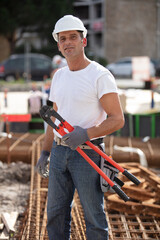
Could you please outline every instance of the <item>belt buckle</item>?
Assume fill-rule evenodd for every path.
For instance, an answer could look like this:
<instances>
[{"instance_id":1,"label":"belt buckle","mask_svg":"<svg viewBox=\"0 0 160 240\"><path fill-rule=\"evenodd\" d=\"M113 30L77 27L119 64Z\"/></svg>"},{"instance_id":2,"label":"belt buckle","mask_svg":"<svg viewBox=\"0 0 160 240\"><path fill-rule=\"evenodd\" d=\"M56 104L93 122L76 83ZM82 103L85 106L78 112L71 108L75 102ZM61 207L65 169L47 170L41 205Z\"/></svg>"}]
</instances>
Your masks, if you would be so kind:
<instances>
[{"instance_id":1,"label":"belt buckle","mask_svg":"<svg viewBox=\"0 0 160 240\"><path fill-rule=\"evenodd\" d=\"M61 145L61 138L60 138L57 136L55 136L55 141L57 145Z\"/></svg>"},{"instance_id":2,"label":"belt buckle","mask_svg":"<svg viewBox=\"0 0 160 240\"><path fill-rule=\"evenodd\" d=\"M57 140L57 145L61 145L61 138L58 137Z\"/></svg>"}]
</instances>

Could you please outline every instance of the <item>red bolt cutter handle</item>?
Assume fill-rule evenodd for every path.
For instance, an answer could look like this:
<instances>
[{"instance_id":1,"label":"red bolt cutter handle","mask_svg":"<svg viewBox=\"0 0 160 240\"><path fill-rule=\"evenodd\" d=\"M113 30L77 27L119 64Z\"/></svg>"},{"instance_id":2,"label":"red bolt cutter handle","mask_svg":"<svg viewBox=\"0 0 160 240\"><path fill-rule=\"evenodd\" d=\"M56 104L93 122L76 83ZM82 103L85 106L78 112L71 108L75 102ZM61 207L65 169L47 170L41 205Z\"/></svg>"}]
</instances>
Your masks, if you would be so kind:
<instances>
[{"instance_id":1,"label":"red bolt cutter handle","mask_svg":"<svg viewBox=\"0 0 160 240\"><path fill-rule=\"evenodd\" d=\"M110 163L116 168L124 175L134 183L139 186L140 182L134 175L130 173L125 169L123 168L118 164L111 158L108 156L96 146L92 143L90 141L86 141L88 142L84 142L89 146L105 159L107 161ZM59 125L60 129L58 129L58 131L61 135L61 131L64 127L65 128L70 132L74 130L74 128L66 121L55 111L53 112L55 113L53 113L56 118L62 123ZM64 132L62 136L67 133Z\"/></svg>"},{"instance_id":2,"label":"red bolt cutter handle","mask_svg":"<svg viewBox=\"0 0 160 240\"><path fill-rule=\"evenodd\" d=\"M62 118L56 111L52 109L48 106L43 106L40 111L40 114L43 119L51 126L62 136L64 136L66 133L64 129L66 128L69 132L73 131L74 129L71 125ZM112 180L106 175L104 173L88 156L80 147L77 147L76 151L78 151L91 166L101 175L114 190L124 201L128 201L129 199L129 198ZM102 154L103 152L89 141L88 141L85 143L89 146L103 157ZM60 123L57 127L50 118L52 115L60 121ZM104 153L106 161L109 158L109 162L112 163L112 161L116 164L113 165L118 167L116 168L119 169L123 171L124 172L118 164L117 164L112 160L105 154ZM106 155L107 157L107 159L106 160Z\"/></svg>"},{"instance_id":3,"label":"red bolt cutter handle","mask_svg":"<svg viewBox=\"0 0 160 240\"><path fill-rule=\"evenodd\" d=\"M109 162L116 168L124 175L134 183L137 185L141 184L140 183L140 182L134 175L130 173L125 169L123 168L118 164L111 158L108 156L96 146L90 142L88 141L85 143L98 153L106 160Z\"/></svg>"}]
</instances>

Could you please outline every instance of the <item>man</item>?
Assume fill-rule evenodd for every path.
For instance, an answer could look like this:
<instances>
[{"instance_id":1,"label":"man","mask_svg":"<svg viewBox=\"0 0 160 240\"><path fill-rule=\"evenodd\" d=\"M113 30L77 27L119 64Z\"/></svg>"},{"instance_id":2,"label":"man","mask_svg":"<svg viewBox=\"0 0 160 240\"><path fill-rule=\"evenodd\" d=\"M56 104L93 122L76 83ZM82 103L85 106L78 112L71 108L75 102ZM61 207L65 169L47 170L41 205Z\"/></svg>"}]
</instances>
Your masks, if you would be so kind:
<instances>
[{"instance_id":1,"label":"man","mask_svg":"<svg viewBox=\"0 0 160 240\"><path fill-rule=\"evenodd\" d=\"M103 193L100 187L100 176L83 158L76 150L79 145L95 163L100 167L100 156L93 150L84 145L86 141L94 139L94 144L99 145L102 141L104 136L112 133L120 128L124 126L124 119L117 92L115 81L113 77L108 70L97 63L88 59L84 52L87 42L86 37L87 31L80 19L70 15L66 15L57 21L53 33L53 37L57 42L59 50L66 59L68 66L59 69L54 75L51 86L50 99L53 103L53 108L68 122L75 127L73 132L67 134L61 138L53 130L49 125L46 134L42 153L37 165L38 172L44 177L48 177L47 163L48 165L48 157L51 151L49 174L48 199L47 213L48 217L47 229L50 240L65 240L69 239L70 233L70 218L72 199L76 187L84 210L86 225L87 240L104 240L108 239L108 228L105 216L103 202Z\"/></svg>"},{"instance_id":2,"label":"man","mask_svg":"<svg viewBox=\"0 0 160 240\"><path fill-rule=\"evenodd\" d=\"M66 59L62 57L59 55L55 55L52 60L53 65L55 69L57 69L63 67L67 65Z\"/></svg>"}]
</instances>

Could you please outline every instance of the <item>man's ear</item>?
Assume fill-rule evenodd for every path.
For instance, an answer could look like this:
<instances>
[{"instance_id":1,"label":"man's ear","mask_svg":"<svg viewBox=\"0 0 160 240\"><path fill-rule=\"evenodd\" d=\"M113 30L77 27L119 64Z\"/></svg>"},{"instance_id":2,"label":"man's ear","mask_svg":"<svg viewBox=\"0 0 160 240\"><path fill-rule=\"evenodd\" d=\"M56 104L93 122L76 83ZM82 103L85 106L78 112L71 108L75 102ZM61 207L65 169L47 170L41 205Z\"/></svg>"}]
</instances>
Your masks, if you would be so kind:
<instances>
[{"instance_id":1,"label":"man's ear","mask_svg":"<svg viewBox=\"0 0 160 240\"><path fill-rule=\"evenodd\" d=\"M83 47L86 47L87 45L87 39L85 38L82 39Z\"/></svg>"}]
</instances>

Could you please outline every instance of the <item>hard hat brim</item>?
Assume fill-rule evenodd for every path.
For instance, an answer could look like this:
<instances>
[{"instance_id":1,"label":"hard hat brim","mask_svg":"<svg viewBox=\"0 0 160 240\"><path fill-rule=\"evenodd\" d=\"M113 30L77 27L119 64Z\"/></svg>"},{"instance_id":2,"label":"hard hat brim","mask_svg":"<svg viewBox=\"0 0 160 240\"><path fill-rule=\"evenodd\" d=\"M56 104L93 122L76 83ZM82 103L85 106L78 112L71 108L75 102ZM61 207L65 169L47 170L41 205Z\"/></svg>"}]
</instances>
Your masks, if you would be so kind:
<instances>
[{"instance_id":1,"label":"hard hat brim","mask_svg":"<svg viewBox=\"0 0 160 240\"><path fill-rule=\"evenodd\" d=\"M53 30L52 35L55 41L58 42L58 33L63 32L70 31L74 31L74 30L78 31L82 31L84 39L85 37L86 39L87 33L87 29L81 30L83 29L79 29L75 28L77 29L73 28L69 28L71 29L65 29L65 31L56 32L54 31Z\"/></svg>"}]
</instances>

